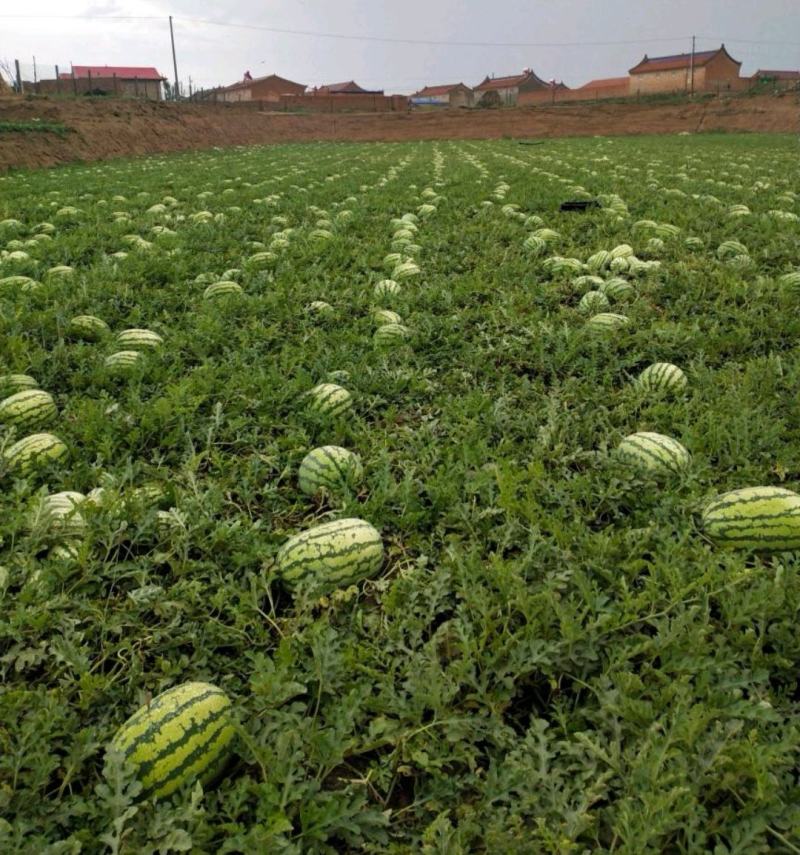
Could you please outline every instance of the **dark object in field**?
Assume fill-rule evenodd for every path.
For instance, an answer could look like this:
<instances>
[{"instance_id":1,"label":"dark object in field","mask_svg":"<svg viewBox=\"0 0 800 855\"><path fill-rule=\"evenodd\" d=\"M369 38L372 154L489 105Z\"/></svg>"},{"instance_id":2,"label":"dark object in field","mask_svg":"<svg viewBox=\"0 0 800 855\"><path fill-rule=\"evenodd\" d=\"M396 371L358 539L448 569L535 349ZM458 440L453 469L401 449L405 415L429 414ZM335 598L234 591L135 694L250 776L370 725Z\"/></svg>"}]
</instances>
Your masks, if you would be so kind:
<instances>
[{"instance_id":1,"label":"dark object in field","mask_svg":"<svg viewBox=\"0 0 800 855\"><path fill-rule=\"evenodd\" d=\"M534 146L542 145L546 144L544 140L539 141L523 140L519 140L518 143L519 145Z\"/></svg>"},{"instance_id":2,"label":"dark object in field","mask_svg":"<svg viewBox=\"0 0 800 855\"><path fill-rule=\"evenodd\" d=\"M572 200L561 203L560 208L561 211L573 211L584 212L591 208L600 208L601 206L599 200Z\"/></svg>"}]
</instances>

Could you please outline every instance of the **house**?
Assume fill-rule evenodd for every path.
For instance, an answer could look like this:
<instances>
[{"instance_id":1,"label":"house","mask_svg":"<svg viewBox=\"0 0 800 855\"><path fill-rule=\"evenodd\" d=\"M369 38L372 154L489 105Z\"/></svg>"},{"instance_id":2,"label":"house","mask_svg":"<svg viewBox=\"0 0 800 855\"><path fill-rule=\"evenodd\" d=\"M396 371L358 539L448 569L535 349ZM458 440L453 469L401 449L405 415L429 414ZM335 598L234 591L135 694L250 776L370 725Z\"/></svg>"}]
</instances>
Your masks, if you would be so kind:
<instances>
[{"instance_id":1,"label":"house","mask_svg":"<svg viewBox=\"0 0 800 855\"><path fill-rule=\"evenodd\" d=\"M767 86L777 89L783 89L800 88L800 71L782 70L759 70L750 78L754 86Z\"/></svg>"},{"instance_id":2,"label":"house","mask_svg":"<svg viewBox=\"0 0 800 855\"><path fill-rule=\"evenodd\" d=\"M254 78L246 71L243 79L234 84L214 90L212 96L214 100L228 102L257 101L278 102L282 95L303 95L307 89L306 85L294 82L275 74Z\"/></svg>"},{"instance_id":3,"label":"house","mask_svg":"<svg viewBox=\"0 0 800 855\"><path fill-rule=\"evenodd\" d=\"M649 58L646 54L641 62L629 70L630 80L630 93L634 95L693 91L698 92L727 90L739 88L741 62L731 58L723 43L720 48L715 50Z\"/></svg>"},{"instance_id":4,"label":"house","mask_svg":"<svg viewBox=\"0 0 800 855\"><path fill-rule=\"evenodd\" d=\"M521 74L501 77L487 76L474 90L479 106L514 106L520 103L524 103L524 94L533 93L551 90L555 86L565 86L545 81L540 78L530 69L524 69Z\"/></svg>"},{"instance_id":5,"label":"house","mask_svg":"<svg viewBox=\"0 0 800 855\"><path fill-rule=\"evenodd\" d=\"M425 87L412 95L410 100L414 106L425 107L437 107L441 106L450 108L471 107L474 101L474 94L472 89L462 83Z\"/></svg>"},{"instance_id":6,"label":"house","mask_svg":"<svg viewBox=\"0 0 800 855\"><path fill-rule=\"evenodd\" d=\"M614 77L612 78L604 78L592 80L575 90L576 95L583 93L587 99L615 98L628 96L630 92L630 77Z\"/></svg>"},{"instance_id":7,"label":"house","mask_svg":"<svg viewBox=\"0 0 800 855\"><path fill-rule=\"evenodd\" d=\"M358 85L355 81L350 80L342 83L336 83L314 88L313 94L320 95L384 95L383 90L367 90Z\"/></svg>"},{"instance_id":8,"label":"house","mask_svg":"<svg viewBox=\"0 0 800 855\"><path fill-rule=\"evenodd\" d=\"M152 100L162 100L163 96L162 84L167 79L152 67L73 65L71 72L59 73L56 89L73 87L74 91L86 94L99 94L141 98Z\"/></svg>"}]
</instances>

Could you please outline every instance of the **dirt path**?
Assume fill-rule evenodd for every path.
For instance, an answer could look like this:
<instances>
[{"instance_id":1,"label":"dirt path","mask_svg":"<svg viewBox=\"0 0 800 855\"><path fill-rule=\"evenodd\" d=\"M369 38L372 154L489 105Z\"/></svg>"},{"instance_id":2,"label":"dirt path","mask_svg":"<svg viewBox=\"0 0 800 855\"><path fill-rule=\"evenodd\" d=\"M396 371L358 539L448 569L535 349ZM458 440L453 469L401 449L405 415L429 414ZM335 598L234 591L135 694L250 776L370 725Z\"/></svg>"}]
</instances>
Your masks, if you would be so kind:
<instances>
[{"instance_id":1,"label":"dirt path","mask_svg":"<svg viewBox=\"0 0 800 855\"><path fill-rule=\"evenodd\" d=\"M432 113L344 114L301 115L269 113L229 106L91 100L75 101L0 99L0 122L38 119L61 122L74 130L63 137L49 133L0 132L0 172L17 167L44 167L71 162L222 146L322 140L353 141L398 141L436 139L473 139L674 133L682 131L747 131L800 133L800 98L797 94L716 99L700 103L642 104L598 103L488 111L447 111Z\"/></svg>"}]
</instances>

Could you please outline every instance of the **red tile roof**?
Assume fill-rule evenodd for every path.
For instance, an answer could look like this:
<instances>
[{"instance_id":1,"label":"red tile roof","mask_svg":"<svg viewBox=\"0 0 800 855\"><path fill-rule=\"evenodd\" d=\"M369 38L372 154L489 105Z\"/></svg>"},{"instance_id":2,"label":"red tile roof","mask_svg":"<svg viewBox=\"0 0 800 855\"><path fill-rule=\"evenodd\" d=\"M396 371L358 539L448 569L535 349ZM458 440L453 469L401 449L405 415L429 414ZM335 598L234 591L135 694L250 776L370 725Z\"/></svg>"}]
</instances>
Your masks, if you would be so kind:
<instances>
[{"instance_id":1,"label":"red tile roof","mask_svg":"<svg viewBox=\"0 0 800 855\"><path fill-rule=\"evenodd\" d=\"M415 93L413 97L431 97L445 95L449 94L451 91L460 87L467 88L465 84L461 83L451 84L431 86L427 86Z\"/></svg>"},{"instance_id":2,"label":"red tile roof","mask_svg":"<svg viewBox=\"0 0 800 855\"><path fill-rule=\"evenodd\" d=\"M589 82L578 88L580 89L597 89L616 88L629 85L629 77L616 77L612 78L596 79Z\"/></svg>"},{"instance_id":3,"label":"red tile roof","mask_svg":"<svg viewBox=\"0 0 800 855\"><path fill-rule=\"evenodd\" d=\"M683 53L674 55L649 58L646 54L641 62L629 70L629 74L636 74L685 69L691 68L692 62L692 53ZM705 66L721 52L738 65L742 65L727 54L724 43L719 49L694 53L694 68Z\"/></svg>"},{"instance_id":4,"label":"red tile roof","mask_svg":"<svg viewBox=\"0 0 800 855\"><path fill-rule=\"evenodd\" d=\"M241 89L250 88L253 84L269 80L273 80L279 85L285 85L289 87L301 88L305 90L305 84L300 84L281 77L275 74L272 74L260 77L242 80L230 85L221 88L219 91L233 91ZM294 94L287 90L287 94Z\"/></svg>"},{"instance_id":5,"label":"red tile roof","mask_svg":"<svg viewBox=\"0 0 800 855\"><path fill-rule=\"evenodd\" d=\"M545 81L541 80L533 71L528 71L520 74L502 77L486 77L479 85L475 87L475 91L480 91L504 88L512 88L530 80L538 82L545 86L550 85Z\"/></svg>"},{"instance_id":6,"label":"red tile roof","mask_svg":"<svg viewBox=\"0 0 800 855\"><path fill-rule=\"evenodd\" d=\"M782 80L800 80L800 71L780 70L763 70L759 69L752 77L756 79L763 78L768 78Z\"/></svg>"},{"instance_id":7,"label":"red tile roof","mask_svg":"<svg viewBox=\"0 0 800 855\"><path fill-rule=\"evenodd\" d=\"M319 94L382 94L382 91L372 90L365 90L354 81L350 80L345 82L330 84L319 87L316 91Z\"/></svg>"},{"instance_id":8,"label":"red tile roof","mask_svg":"<svg viewBox=\"0 0 800 855\"><path fill-rule=\"evenodd\" d=\"M120 79L163 80L167 79L152 67L98 66L73 65L73 72L62 73L58 76L62 79L71 79L73 73L76 78L88 78L90 74L94 78L111 78L115 76Z\"/></svg>"}]
</instances>

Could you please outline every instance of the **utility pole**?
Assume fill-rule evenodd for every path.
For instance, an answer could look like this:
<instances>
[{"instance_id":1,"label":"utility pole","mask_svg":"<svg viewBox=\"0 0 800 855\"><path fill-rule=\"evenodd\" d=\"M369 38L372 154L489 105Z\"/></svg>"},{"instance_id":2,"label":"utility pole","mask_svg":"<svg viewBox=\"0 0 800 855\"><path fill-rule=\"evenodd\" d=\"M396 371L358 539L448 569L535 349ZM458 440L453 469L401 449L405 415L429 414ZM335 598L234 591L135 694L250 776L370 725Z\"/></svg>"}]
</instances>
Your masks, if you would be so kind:
<instances>
[{"instance_id":1,"label":"utility pole","mask_svg":"<svg viewBox=\"0 0 800 855\"><path fill-rule=\"evenodd\" d=\"M33 56L33 68L34 84L36 85L38 82L38 80L36 58L37 57Z\"/></svg>"},{"instance_id":2,"label":"utility pole","mask_svg":"<svg viewBox=\"0 0 800 855\"><path fill-rule=\"evenodd\" d=\"M172 53L174 73L174 92L173 96L176 101L178 100L179 92L179 88L178 75L173 26L173 19L171 15L169 17L169 23Z\"/></svg>"},{"instance_id":3,"label":"utility pole","mask_svg":"<svg viewBox=\"0 0 800 855\"><path fill-rule=\"evenodd\" d=\"M15 66L17 86L17 90L18 94L23 94L24 90L19 61L15 58Z\"/></svg>"},{"instance_id":4,"label":"utility pole","mask_svg":"<svg viewBox=\"0 0 800 855\"><path fill-rule=\"evenodd\" d=\"M694 77L695 61L696 38L693 34L692 41L692 45L690 67L690 93L693 98L695 89L695 81Z\"/></svg>"}]
</instances>

